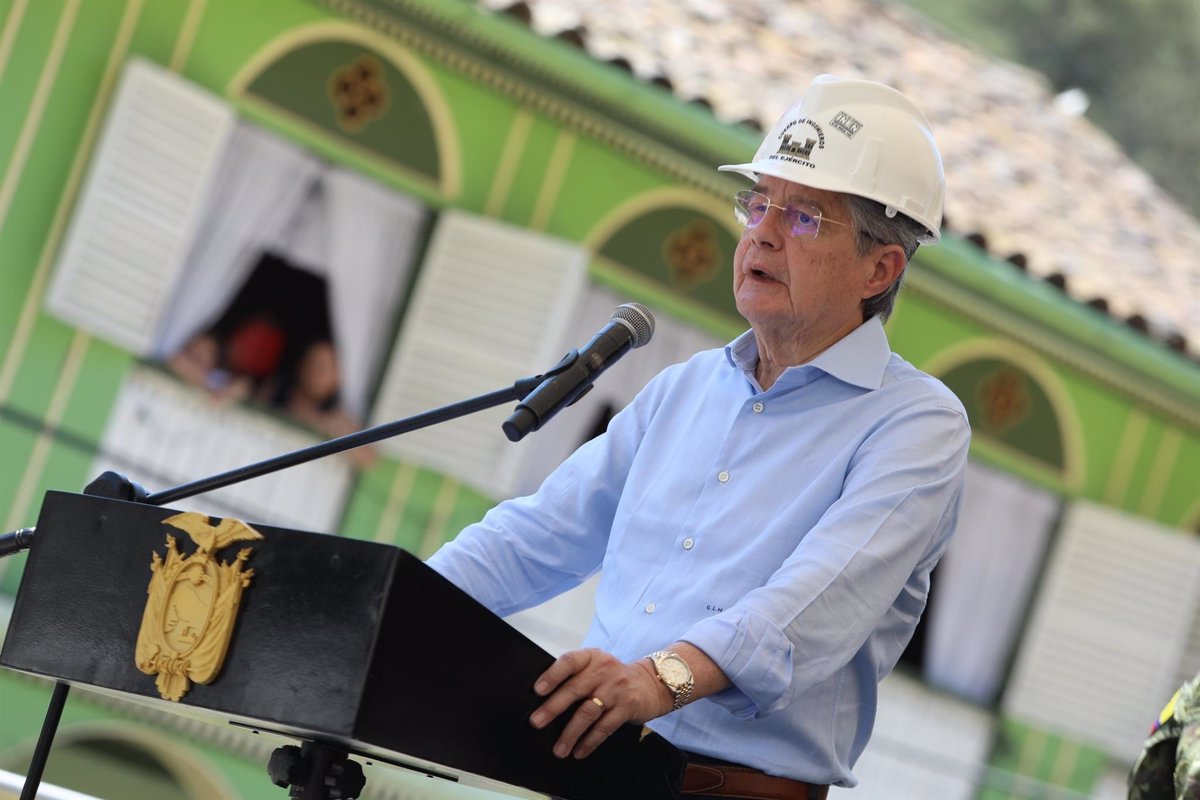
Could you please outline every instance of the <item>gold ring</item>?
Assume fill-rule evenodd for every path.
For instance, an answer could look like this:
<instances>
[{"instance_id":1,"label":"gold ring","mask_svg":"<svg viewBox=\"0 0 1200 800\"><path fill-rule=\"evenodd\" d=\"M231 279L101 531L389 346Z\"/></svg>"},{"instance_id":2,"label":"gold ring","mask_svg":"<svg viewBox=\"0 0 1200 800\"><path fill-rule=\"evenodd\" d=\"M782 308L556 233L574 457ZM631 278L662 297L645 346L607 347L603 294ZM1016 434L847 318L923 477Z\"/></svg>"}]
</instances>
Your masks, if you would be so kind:
<instances>
[{"instance_id":1,"label":"gold ring","mask_svg":"<svg viewBox=\"0 0 1200 800\"><path fill-rule=\"evenodd\" d=\"M594 696L590 698L592 702L598 706L602 711L605 707L604 702L597 697Z\"/></svg>"}]
</instances>

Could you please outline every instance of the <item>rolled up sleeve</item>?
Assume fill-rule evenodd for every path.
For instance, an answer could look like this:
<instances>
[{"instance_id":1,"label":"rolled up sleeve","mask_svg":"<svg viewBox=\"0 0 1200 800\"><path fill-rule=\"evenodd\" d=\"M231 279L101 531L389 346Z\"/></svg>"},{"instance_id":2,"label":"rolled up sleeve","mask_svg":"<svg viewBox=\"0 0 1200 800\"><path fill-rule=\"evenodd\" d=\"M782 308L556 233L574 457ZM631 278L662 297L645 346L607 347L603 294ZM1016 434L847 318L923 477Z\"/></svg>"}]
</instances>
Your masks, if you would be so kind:
<instances>
[{"instance_id":1,"label":"rolled up sleeve","mask_svg":"<svg viewBox=\"0 0 1200 800\"><path fill-rule=\"evenodd\" d=\"M759 718L777 711L848 664L876 631L908 641L926 601L929 575L949 541L957 515L970 433L961 410L936 405L897 415L865 437L846 474L844 491L765 585L746 594L732 607L695 623L679 638L703 650L722 670L734 686L710 698L736 716ZM878 664L879 678L890 671L903 646L889 647L890 661Z\"/></svg>"}]
</instances>

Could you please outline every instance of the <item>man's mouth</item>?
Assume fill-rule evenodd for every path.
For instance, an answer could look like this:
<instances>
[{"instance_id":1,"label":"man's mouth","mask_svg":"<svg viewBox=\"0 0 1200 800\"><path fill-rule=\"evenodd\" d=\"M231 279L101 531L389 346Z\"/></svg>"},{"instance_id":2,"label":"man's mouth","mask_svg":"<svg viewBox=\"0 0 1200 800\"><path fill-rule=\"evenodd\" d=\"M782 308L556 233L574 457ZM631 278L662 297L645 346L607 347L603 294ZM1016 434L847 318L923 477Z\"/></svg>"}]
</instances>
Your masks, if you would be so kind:
<instances>
[{"instance_id":1,"label":"man's mouth","mask_svg":"<svg viewBox=\"0 0 1200 800\"><path fill-rule=\"evenodd\" d=\"M748 270L748 275L756 279L776 281L776 279L770 274L758 268L752 268Z\"/></svg>"}]
</instances>

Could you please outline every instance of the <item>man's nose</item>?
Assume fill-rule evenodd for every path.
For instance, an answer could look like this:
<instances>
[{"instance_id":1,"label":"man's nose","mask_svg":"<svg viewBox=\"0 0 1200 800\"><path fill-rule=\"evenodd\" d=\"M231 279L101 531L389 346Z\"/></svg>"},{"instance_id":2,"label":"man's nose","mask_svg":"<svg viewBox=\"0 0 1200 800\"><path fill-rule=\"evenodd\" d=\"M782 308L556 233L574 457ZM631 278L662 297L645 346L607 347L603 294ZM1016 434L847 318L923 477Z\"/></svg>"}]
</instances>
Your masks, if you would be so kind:
<instances>
[{"instance_id":1,"label":"man's nose","mask_svg":"<svg viewBox=\"0 0 1200 800\"><path fill-rule=\"evenodd\" d=\"M782 247L785 236L784 228L786 224L783 210L772 204L767 210L761 222L749 231L752 241L757 245L765 248L774 249Z\"/></svg>"}]
</instances>

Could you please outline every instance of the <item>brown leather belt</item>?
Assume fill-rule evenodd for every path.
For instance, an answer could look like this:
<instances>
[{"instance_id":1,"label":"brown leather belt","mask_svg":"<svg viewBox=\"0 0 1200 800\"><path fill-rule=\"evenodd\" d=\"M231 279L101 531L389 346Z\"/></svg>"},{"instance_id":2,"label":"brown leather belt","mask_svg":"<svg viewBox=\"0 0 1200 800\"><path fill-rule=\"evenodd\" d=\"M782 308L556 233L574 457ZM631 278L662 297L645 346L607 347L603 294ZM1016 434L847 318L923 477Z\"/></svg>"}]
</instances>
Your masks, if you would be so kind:
<instances>
[{"instance_id":1,"label":"brown leather belt","mask_svg":"<svg viewBox=\"0 0 1200 800\"><path fill-rule=\"evenodd\" d=\"M817 785L775 776L770 776L758 770L736 765L712 763L698 763L693 761L688 763L685 771L682 794L737 798L748 800L826 800L828 785Z\"/></svg>"}]
</instances>

